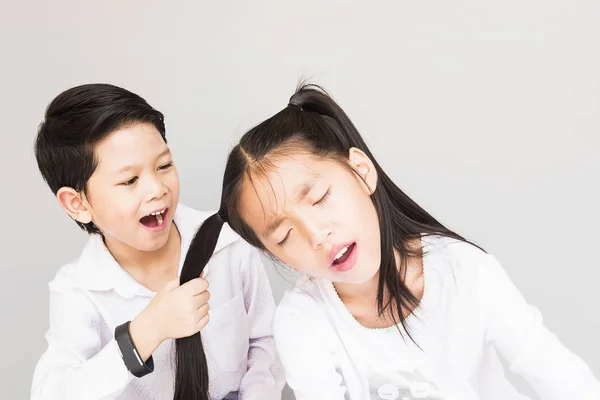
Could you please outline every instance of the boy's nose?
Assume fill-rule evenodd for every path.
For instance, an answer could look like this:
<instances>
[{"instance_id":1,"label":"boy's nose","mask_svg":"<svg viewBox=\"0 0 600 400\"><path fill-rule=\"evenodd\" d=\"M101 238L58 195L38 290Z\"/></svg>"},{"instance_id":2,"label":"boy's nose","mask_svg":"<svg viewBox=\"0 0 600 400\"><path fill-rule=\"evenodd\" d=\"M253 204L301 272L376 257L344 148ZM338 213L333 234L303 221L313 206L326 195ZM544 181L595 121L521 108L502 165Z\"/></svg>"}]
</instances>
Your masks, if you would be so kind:
<instances>
[{"instance_id":1,"label":"boy's nose","mask_svg":"<svg viewBox=\"0 0 600 400\"><path fill-rule=\"evenodd\" d=\"M147 200L149 201L162 198L167 192L167 187L158 179L152 179L150 183L149 184L147 195Z\"/></svg>"}]
</instances>

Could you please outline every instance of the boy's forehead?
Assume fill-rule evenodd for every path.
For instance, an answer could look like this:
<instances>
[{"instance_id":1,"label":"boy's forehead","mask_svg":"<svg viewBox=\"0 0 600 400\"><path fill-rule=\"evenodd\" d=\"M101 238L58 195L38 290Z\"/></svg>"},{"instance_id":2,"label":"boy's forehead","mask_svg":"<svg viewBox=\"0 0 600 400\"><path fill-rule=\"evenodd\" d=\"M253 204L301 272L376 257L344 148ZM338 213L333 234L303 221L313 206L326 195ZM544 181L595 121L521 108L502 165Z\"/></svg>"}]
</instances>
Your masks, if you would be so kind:
<instances>
[{"instance_id":1,"label":"boy's forehead","mask_svg":"<svg viewBox=\"0 0 600 400\"><path fill-rule=\"evenodd\" d=\"M136 124L118 129L111 133L96 145L94 149L95 156L98 162L98 168L117 173L136 164L151 162L162 155L169 153L169 149L160 134L152 124Z\"/></svg>"}]
</instances>

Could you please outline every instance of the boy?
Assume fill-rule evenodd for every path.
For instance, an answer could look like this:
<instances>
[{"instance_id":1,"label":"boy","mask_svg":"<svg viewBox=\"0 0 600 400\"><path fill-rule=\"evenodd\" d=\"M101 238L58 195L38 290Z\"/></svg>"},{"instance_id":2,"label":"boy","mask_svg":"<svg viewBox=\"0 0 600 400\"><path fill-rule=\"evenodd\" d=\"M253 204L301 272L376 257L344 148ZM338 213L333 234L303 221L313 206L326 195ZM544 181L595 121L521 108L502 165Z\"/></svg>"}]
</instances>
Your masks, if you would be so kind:
<instances>
[{"instance_id":1,"label":"boy","mask_svg":"<svg viewBox=\"0 0 600 400\"><path fill-rule=\"evenodd\" d=\"M265 272L257 253L230 230L222 232L215 252L202 276L179 286L179 276L186 253L197 227L212 213L202 213L179 204L179 178L166 141L163 115L139 96L124 89L106 84L89 84L72 88L57 96L48 106L35 143L35 154L40 172L64 210L90 237L79 259L62 267L50 284L50 327L46 335L48 347L36 365L31 394L32 399L56 400L109 399L172 399L174 391L174 339L190 336L201 330L210 378L210 397L216 399L280 399L284 382L271 331L271 321L275 306Z\"/></svg>"}]
</instances>

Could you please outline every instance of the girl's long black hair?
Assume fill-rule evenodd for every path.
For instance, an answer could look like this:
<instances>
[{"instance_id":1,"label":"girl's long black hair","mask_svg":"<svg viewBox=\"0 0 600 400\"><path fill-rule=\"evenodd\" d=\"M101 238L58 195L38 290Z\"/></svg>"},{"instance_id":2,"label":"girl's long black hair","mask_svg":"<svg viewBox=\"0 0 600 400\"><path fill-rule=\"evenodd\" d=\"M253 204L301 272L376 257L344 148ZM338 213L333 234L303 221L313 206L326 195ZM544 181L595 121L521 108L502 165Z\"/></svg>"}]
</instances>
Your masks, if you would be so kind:
<instances>
[{"instance_id":1,"label":"girl's long black hair","mask_svg":"<svg viewBox=\"0 0 600 400\"><path fill-rule=\"evenodd\" d=\"M408 258L420 256L420 252L410 247L412 241L428 235L440 235L470 243L458 234L448 229L404 193L381 168L351 120L335 101L321 88L315 85L305 84L299 86L284 109L247 132L229 154L224 175L220 207L218 213L209 218L201 225L187 254L181 279L183 283L198 276L212 255L220 232L225 221L245 240L258 249L266 250L256 234L240 216L241 186L245 178L249 180L269 167L269 156L280 155L288 150L306 149L315 155L347 162L349 150L353 147L363 151L373 161L378 177L377 187L371 196L378 216L381 234L381 260L377 296L378 311L380 315L387 313L411 335L405 324L404 311L414 309L419 301L403 281ZM205 359L199 334L189 338L177 340L176 400L195 399L205 399L208 381ZM400 254L399 266L396 261L394 249Z\"/></svg>"}]
</instances>

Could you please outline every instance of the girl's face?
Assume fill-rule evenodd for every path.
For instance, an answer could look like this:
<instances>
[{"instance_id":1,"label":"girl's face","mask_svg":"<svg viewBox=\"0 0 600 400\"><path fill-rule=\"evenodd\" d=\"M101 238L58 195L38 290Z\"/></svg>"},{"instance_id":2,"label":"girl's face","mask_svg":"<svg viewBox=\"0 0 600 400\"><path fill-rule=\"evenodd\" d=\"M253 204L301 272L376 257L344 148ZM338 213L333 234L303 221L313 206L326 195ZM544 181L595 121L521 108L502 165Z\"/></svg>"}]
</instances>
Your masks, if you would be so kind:
<instances>
[{"instance_id":1,"label":"girl's face","mask_svg":"<svg viewBox=\"0 0 600 400\"><path fill-rule=\"evenodd\" d=\"M337 282L360 284L368 281L377 273L380 263L380 234L378 218L371 197L377 182L376 171L370 159L360 150L354 148L349 151L347 162L363 179L338 161L316 157L307 152L301 152L278 158L265 175L254 174L252 180L246 179L242 186L241 205L241 216L255 232L268 251L295 270L317 278L322 278Z\"/></svg>"}]
</instances>

